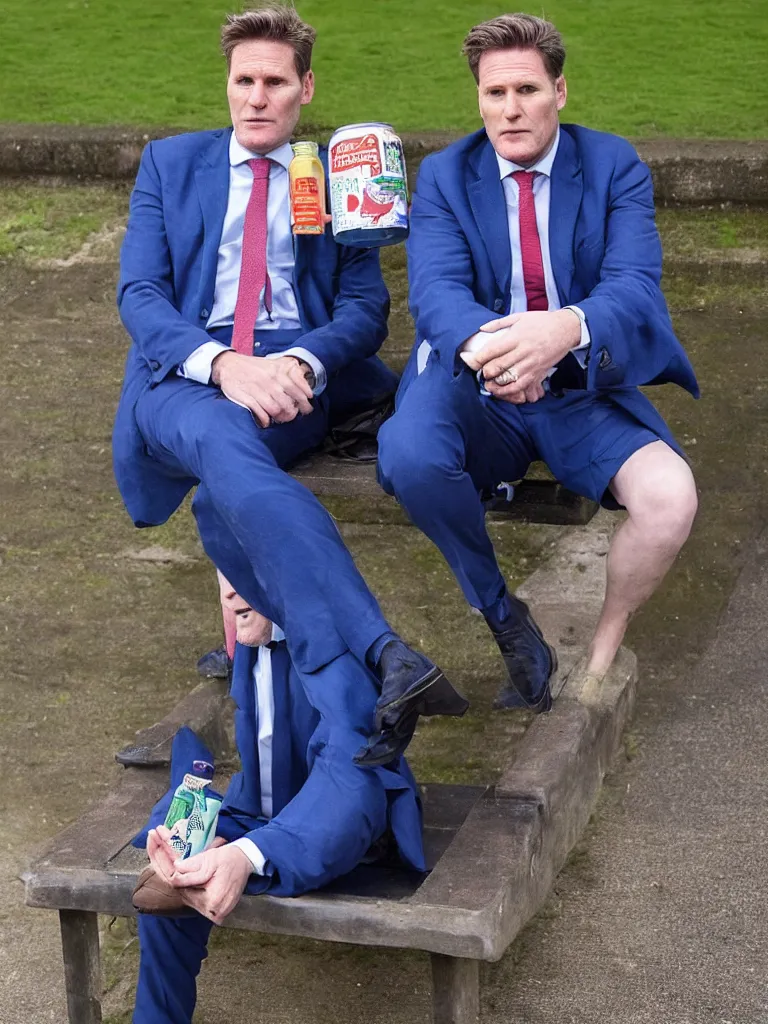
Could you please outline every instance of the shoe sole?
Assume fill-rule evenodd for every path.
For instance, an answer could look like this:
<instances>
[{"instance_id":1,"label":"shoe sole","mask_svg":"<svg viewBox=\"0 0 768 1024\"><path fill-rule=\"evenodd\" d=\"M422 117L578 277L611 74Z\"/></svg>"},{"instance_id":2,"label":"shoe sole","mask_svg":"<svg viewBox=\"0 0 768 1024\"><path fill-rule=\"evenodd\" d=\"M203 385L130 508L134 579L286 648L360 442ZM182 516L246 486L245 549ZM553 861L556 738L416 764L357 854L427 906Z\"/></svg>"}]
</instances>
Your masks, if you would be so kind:
<instances>
[{"instance_id":1,"label":"shoe sole","mask_svg":"<svg viewBox=\"0 0 768 1024\"><path fill-rule=\"evenodd\" d=\"M414 733L419 715L430 717L437 715L463 716L470 704L448 681L440 669L435 666L411 691L379 710L378 714L385 714L388 710L402 708L402 713L391 727L381 731L373 743L356 754L353 759L354 763L363 767L374 767L386 765L404 753ZM374 752L381 743L386 747L378 755Z\"/></svg>"},{"instance_id":2,"label":"shoe sole","mask_svg":"<svg viewBox=\"0 0 768 1024\"><path fill-rule=\"evenodd\" d=\"M418 713L426 716L443 715L461 717L469 707L469 702L456 690L437 666L434 667L412 688L395 700L377 709L377 714L385 714L389 711L407 704L429 691L429 695L424 701Z\"/></svg>"}]
</instances>

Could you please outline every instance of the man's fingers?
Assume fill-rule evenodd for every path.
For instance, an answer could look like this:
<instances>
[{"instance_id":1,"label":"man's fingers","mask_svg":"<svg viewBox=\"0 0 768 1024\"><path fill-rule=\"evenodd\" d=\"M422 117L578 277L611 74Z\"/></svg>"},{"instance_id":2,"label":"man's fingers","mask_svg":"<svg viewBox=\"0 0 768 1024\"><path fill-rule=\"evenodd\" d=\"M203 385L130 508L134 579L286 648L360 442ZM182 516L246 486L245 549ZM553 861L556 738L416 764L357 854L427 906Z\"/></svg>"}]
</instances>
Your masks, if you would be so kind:
<instances>
[{"instance_id":1,"label":"man's fingers","mask_svg":"<svg viewBox=\"0 0 768 1024\"><path fill-rule=\"evenodd\" d=\"M529 354L528 356L511 351L494 357L485 363L483 367L483 375L486 381L492 381L506 371L511 370L517 373L519 382L525 377L534 377L539 367L533 366L533 360Z\"/></svg>"},{"instance_id":2,"label":"man's fingers","mask_svg":"<svg viewBox=\"0 0 768 1024\"><path fill-rule=\"evenodd\" d=\"M199 886L205 885L215 873L216 858L209 856L207 850L186 860L176 862L171 884L178 887Z\"/></svg>"},{"instance_id":3,"label":"man's fingers","mask_svg":"<svg viewBox=\"0 0 768 1024\"><path fill-rule=\"evenodd\" d=\"M296 371L291 371L282 383L286 394L294 401L299 412L303 415L309 415L313 411L312 398L313 396L308 384L301 371L298 365Z\"/></svg>"},{"instance_id":4,"label":"man's fingers","mask_svg":"<svg viewBox=\"0 0 768 1024\"><path fill-rule=\"evenodd\" d=\"M490 321L480 327L480 331L487 333L495 333L499 330L513 326L520 320L521 313L514 313L501 318Z\"/></svg>"},{"instance_id":5,"label":"man's fingers","mask_svg":"<svg viewBox=\"0 0 768 1024\"><path fill-rule=\"evenodd\" d=\"M489 363L501 362L503 368L514 364L518 343L514 336L505 330L492 337L487 344L473 354L478 363L484 370L486 379L489 375L486 369Z\"/></svg>"},{"instance_id":6,"label":"man's fingers","mask_svg":"<svg viewBox=\"0 0 768 1024\"><path fill-rule=\"evenodd\" d=\"M187 862L182 862L180 866L177 864L170 880L172 885L177 888L198 887L205 885L210 879L212 872L209 868L203 867L197 867L192 870L186 871L182 870Z\"/></svg>"}]
</instances>

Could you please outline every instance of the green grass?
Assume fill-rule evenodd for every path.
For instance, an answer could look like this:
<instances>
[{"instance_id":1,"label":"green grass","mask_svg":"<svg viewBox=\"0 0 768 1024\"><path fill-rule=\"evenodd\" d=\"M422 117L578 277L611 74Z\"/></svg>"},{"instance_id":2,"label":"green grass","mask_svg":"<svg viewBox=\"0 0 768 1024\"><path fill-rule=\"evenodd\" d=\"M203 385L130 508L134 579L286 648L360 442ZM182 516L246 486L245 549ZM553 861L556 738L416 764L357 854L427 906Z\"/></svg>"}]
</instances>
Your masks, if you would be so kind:
<instances>
[{"instance_id":1,"label":"green grass","mask_svg":"<svg viewBox=\"0 0 768 1024\"><path fill-rule=\"evenodd\" d=\"M211 0L63 0L5 0L2 13L3 60L0 69L0 121L162 125L189 128L211 127L227 121L223 63L217 52L218 27L229 5ZM768 21L765 0L700 0L696 5L684 0L554 0L545 8L528 8L553 19L564 34L569 54L566 68L571 92L566 118L632 136L765 137L768 98L763 56L768 50ZM499 13L504 7L481 0L437 4L419 0L297 0L302 15L319 29L314 61L319 89L307 119L325 128L357 120L389 119L401 130L471 130L479 125L473 83L458 49L470 25Z\"/></svg>"},{"instance_id":2,"label":"green grass","mask_svg":"<svg viewBox=\"0 0 768 1024\"><path fill-rule=\"evenodd\" d=\"M77 186L65 189L42 189L38 186L24 185L0 191L0 261L18 257L27 261L70 257L97 233L124 222L127 208L126 188L103 186Z\"/></svg>"}]
</instances>

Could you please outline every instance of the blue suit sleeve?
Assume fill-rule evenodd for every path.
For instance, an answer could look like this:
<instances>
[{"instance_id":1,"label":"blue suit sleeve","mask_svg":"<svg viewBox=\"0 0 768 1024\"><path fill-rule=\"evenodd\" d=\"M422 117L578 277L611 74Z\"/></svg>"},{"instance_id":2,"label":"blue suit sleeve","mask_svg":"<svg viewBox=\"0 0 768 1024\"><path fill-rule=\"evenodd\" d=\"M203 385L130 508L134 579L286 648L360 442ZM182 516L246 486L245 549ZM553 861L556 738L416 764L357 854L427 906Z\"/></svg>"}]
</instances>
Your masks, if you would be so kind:
<instances>
[{"instance_id":1,"label":"blue suit sleeve","mask_svg":"<svg viewBox=\"0 0 768 1024\"><path fill-rule=\"evenodd\" d=\"M605 247L597 285L578 304L585 315L592 343L588 367L588 388L646 383L663 370L669 358L668 348L654 345L659 327L670 320L661 288L662 250L656 225L651 174L628 143L619 149L610 185L605 232Z\"/></svg>"},{"instance_id":2,"label":"blue suit sleeve","mask_svg":"<svg viewBox=\"0 0 768 1024\"><path fill-rule=\"evenodd\" d=\"M409 306L417 327L417 343L427 340L448 373L457 374L466 368L457 354L459 347L484 324L498 318L498 314L477 302L473 289L475 277L472 254L466 235L436 181L431 169L430 158L426 158L421 165L411 211L411 232L407 243L409 282Z\"/></svg>"},{"instance_id":3,"label":"blue suit sleeve","mask_svg":"<svg viewBox=\"0 0 768 1024\"><path fill-rule=\"evenodd\" d=\"M160 176L153 156L152 143L148 143L143 153L135 185L131 197L128 224L121 252L121 262L118 289L118 306L123 323L152 371L153 381L158 382L173 372L200 346L211 340L205 331L192 325L181 314L175 304L172 261L166 233Z\"/></svg>"},{"instance_id":4,"label":"blue suit sleeve","mask_svg":"<svg viewBox=\"0 0 768 1024\"><path fill-rule=\"evenodd\" d=\"M354 361L374 355L380 348L387 336L387 322L389 311L389 294L382 276L378 249L367 250L340 246L331 321L301 336L300 344L317 358L323 365L327 374L332 375Z\"/></svg>"},{"instance_id":5,"label":"blue suit sleeve","mask_svg":"<svg viewBox=\"0 0 768 1024\"><path fill-rule=\"evenodd\" d=\"M324 740L314 741L313 762L308 778L294 798L268 824L247 834L268 861L264 879L253 878L247 892L268 891L275 896L292 896L319 888L356 867L374 842L382 835L387 826L388 796L378 772L356 767L350 759L361 744L361 736L351 730L331 729Z\"/></svg>"}]
</instances>

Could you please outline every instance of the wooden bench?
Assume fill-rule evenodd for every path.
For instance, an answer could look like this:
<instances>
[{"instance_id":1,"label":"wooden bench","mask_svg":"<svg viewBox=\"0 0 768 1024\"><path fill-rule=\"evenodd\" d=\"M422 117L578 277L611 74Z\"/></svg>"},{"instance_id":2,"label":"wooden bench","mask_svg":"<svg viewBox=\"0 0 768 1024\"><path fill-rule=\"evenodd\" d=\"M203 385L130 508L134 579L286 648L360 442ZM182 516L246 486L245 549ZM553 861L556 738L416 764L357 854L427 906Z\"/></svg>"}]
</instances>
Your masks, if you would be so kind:
<instances>
[{"instance_id":1,"label":"wooden bench","mask_svg":"<svg viewBox=\"0 0 768 1024\"><path fill-rule=\"evenodd\" d=\"M515 936L545 900L553 880L588 819L604 773L620 745L622 731L631 712L636 680L635 656L623 649L599 693L578 694L575 680L568 681L550 714L532 720L514 760L490 787L423 785L426 851L430 870L424 877L393 868L361 866L325 890L298 898L244 897L227 920L227 927L357 944L426 950L432 957L434 1024L474 1024L479 1015L479 961L498 961ZM125 767L117 789L59 835L24 874L27 905L59 911L70 1024L98 1024L101 1020L101 982L97 914L132 916L131 892L147 857L129 844L167 786L171 738L182 722L197 730L220 759L232 756L230 703L223 683L213 682L200 685L166 719L141 733L117 758Z\"/></svg>"},{"instance_id":2,"label":"wooden bench","mask_svg":"<svg viewBox=\"0 0 768 1024\"><path fill-rule=\"evenodd\" d=\"M590 521L599 507L597 503L574 493L553 479L530 477L514 484L514 493L511 499L500 493L485 503L486 511L495 518L558 525L584 525ZM377 483L374 463L356 462L320 453L315 453L297 463L291 470L292 474L319 497L331 498L335 497L359 499L368 506L392 504Z\"/></svg>"}]
</instances>

